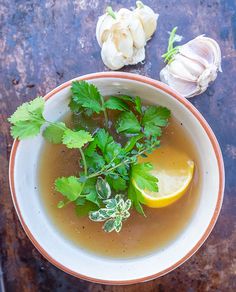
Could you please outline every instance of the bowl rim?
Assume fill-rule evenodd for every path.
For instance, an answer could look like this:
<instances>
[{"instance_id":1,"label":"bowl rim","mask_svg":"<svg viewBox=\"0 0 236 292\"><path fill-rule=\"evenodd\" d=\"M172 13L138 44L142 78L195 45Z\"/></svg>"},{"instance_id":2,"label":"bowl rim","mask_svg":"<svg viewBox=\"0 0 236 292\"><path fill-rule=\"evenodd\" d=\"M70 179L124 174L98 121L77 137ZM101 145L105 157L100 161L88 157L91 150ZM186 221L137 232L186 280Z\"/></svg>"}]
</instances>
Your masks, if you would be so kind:
<instances>
[{"instance_id":1,"label":"bowl rim","mask_svg":"<svg viewBox=\"0 0 236 292\"><path fill-rule=\"evenodd\" d=\"M47 100L65 88L71 85L72 81L78 80L91 80L103 78L116 78L140 82L154 87L161 90L175 98L187 108L198 120L205 131L212 145L217 161L219 176L219 187L216 206L213 215L209 224L201 238L187 254L169 267L157 273L148 276L130 280L111 280L99 279L78 273L79 272L74 271L63 265L45 251L40 244L35 238L26 224L20 210L16 195L14 177L15 159L20 140L15 139L12 146L9 162L9 180L11 195L15 209L21 224L26 234L32 243L39 252L52 264L63 271L71 275L81 279L96 283L115 285L125 285L139 283L154 279L164 275L175 269L189 259L203 244L210 234L216 222L220 212L223 200L225 181L224 163L220 147L213 131L199 111L185 98L180 95L162 82L140 75L131 73L121 72L100 72L83 75L72 79L64 83L52 90L43 97Z\"/></svg>"}]
</instances>

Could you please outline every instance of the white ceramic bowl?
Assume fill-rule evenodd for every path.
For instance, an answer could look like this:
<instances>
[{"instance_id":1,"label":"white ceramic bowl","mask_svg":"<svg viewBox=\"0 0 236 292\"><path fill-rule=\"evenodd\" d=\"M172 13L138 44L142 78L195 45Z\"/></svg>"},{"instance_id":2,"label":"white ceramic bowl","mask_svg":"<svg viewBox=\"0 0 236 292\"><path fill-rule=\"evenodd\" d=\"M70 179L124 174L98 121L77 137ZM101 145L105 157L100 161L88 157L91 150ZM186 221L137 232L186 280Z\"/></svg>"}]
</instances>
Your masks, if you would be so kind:
<instances>
[{"instance_id":1,"label":"white ceramic bowl","mask_svg":"<svg viewBox=\"0 0 236 292\"><path fill-rule=\"evenodd\" d=\"M127 284L145 281L155 278L167 273L180 265L196 252L209 235L218 217L222 203L224 186L224 167L221 152L217 141L210 127L201 115L192 104L165 85L157 81L141 76L125 73L108 72L87 75L74 79L79 80L83 79L93 83L97 86L103 95L114 95L119 93L129 95L140 96L146 100L152 101L169 108L177 119L181 120L195 145L200 157L200 171L202 178L202 185L199 203L191 220L187 226L177 238L165 248L144 257L122 260L100 257L83 251L61 235L52 224L43 207L37 185L37 167L41 147L44 142L42 136L22 141L14 141L10 159L10 168L9 172L12 197L18 216L25 231L37 249L52 263L59 268L70 274L90 281L111 284ZM70 93L71 80L58 87L45 96L46 102L45 117L53 122L61 118L68 110L67 106Z\"/></svg>"}]
</instances>

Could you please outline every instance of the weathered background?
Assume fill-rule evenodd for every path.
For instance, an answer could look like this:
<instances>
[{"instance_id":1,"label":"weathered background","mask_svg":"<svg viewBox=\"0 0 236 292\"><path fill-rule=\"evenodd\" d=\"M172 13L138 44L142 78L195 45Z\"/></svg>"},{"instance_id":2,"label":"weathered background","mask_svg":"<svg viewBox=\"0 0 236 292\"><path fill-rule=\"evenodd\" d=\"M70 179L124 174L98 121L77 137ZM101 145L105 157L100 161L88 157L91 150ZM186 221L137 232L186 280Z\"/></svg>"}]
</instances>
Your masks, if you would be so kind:
<instances>
[{"instance_id":1,"label":"weathered background","mask_svg":"<svg viewBox=\"0 0 236 292\"><path fill-rule=\"evenodd\" d=\"M185 36L185 41L204 33L218 41L222 49L223 73L219 75L215 83L202 95L191 99L192 103L199 109L214 130L222 148L226 171L226 184L225 197L221 214L214 230L204 245L188 262L166 276L144 284L119 287L93 284L72 277L54 267L40 255L23 232L12 204L8 183L8 161L12 140L9 134L9 127L6 120L19 104L38 95L43 95L61 83L82 74L107 70L100 59L100 51L95 38L95 29L97 17L102 14L106 6L111 4L115 9L134 6L135 0L108 1L94 0L0 0L0 125L1 129L0 143L0 260L2 264L4 284L7 291L114 291L236 291L236 235L235 231L236 221L236 106L236 0L221 1L191 0L146 0L147 4L160 14L158 29L154 37L148 44L145 64L126 68L123 70L157 78L163 63L160 56L165 50L168 38L167 31L177 24L179 33Z\"/></svg>"}]
</instances>

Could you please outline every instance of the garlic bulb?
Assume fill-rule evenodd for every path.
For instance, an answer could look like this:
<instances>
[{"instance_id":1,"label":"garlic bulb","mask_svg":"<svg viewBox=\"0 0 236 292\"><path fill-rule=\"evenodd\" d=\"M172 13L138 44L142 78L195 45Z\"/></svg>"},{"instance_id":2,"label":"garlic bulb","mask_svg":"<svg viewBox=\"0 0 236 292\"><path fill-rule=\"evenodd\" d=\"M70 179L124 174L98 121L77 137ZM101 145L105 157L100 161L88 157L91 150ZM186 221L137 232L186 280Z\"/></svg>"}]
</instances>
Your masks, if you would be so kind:
<instances>
[{"instance_id":1,"label":"garlic bulb","mask_svg":"<svg viewBox=\"0 0 236 292\"><path fill-rule=\"evenodd\" d=\"M106 66L113 70L117 70L126 65L132 65L141 62L145 59L145 49L146 41L149 40L156 29L158 15L154 13L152 9L138 1L137 3L137 7L134 11L124 8L122 8L117 12L112 11L111 7L108 6L107 13L99 17L96 29L96 37L99 44L102 49L101 52L102 60Z\"/></svg>"},{"instance_id":2,"label":"garlic bulb","mask_svg":"<svg viewBox=\"0 0 236 292\"><path fill-rule=\"evenodd\" d=\"M201 35L179 47L173 48L173 42L168 55L168 51L164 56L168 56L169 63L160 71L160 79L182 95L188 98L202 93L206 90L210 83L216 79L218 70L221 72L221 52L218 43L212 39ZM171 50L175 53L171 57Z\"/></svg>"}]
</instances>

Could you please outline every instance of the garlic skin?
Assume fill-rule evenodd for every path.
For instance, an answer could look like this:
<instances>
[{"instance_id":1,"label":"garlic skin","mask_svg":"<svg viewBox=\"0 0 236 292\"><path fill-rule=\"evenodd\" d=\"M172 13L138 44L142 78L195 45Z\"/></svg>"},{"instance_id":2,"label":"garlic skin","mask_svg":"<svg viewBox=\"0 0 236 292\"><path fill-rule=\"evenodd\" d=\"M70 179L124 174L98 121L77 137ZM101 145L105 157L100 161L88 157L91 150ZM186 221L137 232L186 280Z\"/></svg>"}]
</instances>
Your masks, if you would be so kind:
<instances>
[{"instance_id":1,"label":"garlic skin","mask_svg":"<svg viewBox=\"0 0 236 292\"><path fill-rule=\"evenodd\" d=\"M137 4L138 8L133 11L125 8L122 8L117 12L112 11L112 15L109 15L109 12L99 17L96 29L96 38L101 48L101 56L104 63L107 67L113 70L117 70L126 65L133 65L143 61L145 58L145 47L147 40L149 40L156 29L157 23L157 14L155 14L151 8L142 4L141 5L139 0Z\"/></svg>"},{"instance_id":2,"label":"garlic skin","mask_svg":"<svg viewBox=\"0 0 236 292\"><path fill-rule=\"evenodd\" d=\"M207 88L211 82L212 82L216 79L218 71L222 72L221 67L221 51L218 43L214 40L205 36L201 35L181 46L180 47L178 53L174 55L173 60L162 69L160 73L160 80L167 84L178 92L183 96L187 98L203 93Z\"/></svg>"},{"instance_id":3,"label":"garlic skin","mask_svg":"<svg viewBox=\"0 0 236 292\"><path fill-rule=\"evenodd\" d=\"M159 15L159 14L154 13L154 11L149 7L145 5L140 1L137 1L137 7L134 11L135 15L139 17L143 27L145 33L146 39L147 40L149 40L155 31L157 26L157 22Z\"/></svg>"}]
</instances>

